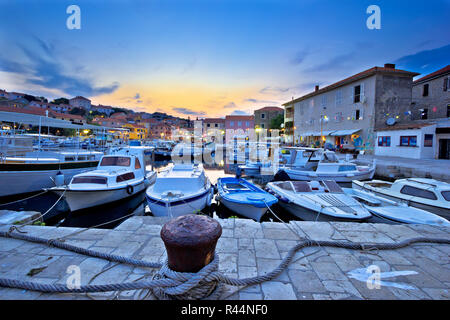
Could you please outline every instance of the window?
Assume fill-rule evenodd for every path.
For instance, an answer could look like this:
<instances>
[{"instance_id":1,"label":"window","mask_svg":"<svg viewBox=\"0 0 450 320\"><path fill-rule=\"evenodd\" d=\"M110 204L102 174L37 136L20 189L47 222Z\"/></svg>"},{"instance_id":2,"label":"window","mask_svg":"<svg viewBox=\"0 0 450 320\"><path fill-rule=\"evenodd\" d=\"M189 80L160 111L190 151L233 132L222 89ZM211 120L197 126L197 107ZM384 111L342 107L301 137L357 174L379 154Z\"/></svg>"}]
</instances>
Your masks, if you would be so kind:
<instances>
[{"instance_id":1,"label":"window","mask_svg":"<svg viewBox=\"0 0 450 320\"><path fill-rule=\"evenodd\" d=\"M249 121L246 121L246 126L249 127L250 125Z\"/></svg>"},{"instance_id":2,"label":"window","mask_svg":"<svg viewBox=\"0 0 450 320\"><path fill-rule=\"evenodd\" d=\"M411 186L405 185L400 191L400 193L417 197L419 197L433 200L437 200L437 198L435 194L431 191L418 188Z\"/></svg>"},{"instance_id":3,"label":"window","mask_svg":"<svg viewBox=\"0 0 450 320\"><path fill-rule=\"evenodd\" d=\"M424 147L432 147L433 145L433 134L425 134L424 137Z\"/></svg>"},{"instance_id":4,"label":"window","mask_svg":"<svg viewBox=\"0 0 450 320\"><path fill-rule=\"evenodd\" d=\"M378 146L383 147L390 147L391 145L391 137L389 136L382 136L378 137Z\"/></svg>"},{"instance_id":5,"label":"window","mask_svg":"<svg viewBox=\"0 0 450 320\"><path fill-rule=\"evenodd\" d=\"M242 122L240 121L238 121L237 126L240 127L242 126Z\"/></svg>"},{"instance_id":6,"label":"window","mask_svg":"<svg viewBox=\"0 0 450 320\"><path fill-rule=\"evenodd\" d=\"M426 108L422 109L420 110L422 110L421 115L421 119L423 119L423 120L428 118L428 109Z\"/></svg>"},{"instance_id":7,"label":"window","mask_svg":"<svg viewBox=\"0 0 450 320\"><path fill-rule=\"evenodd\" d=\"M400 146L417 146L417 136L401 136L400 139Z\"/></svg>"},{"instance_id":8,"label":"window","mask_svg":"<svg viewBox=\"0 0 450 320\"><path fill-rule=\"evenodd\" d=\"M208 122L207 127L210 127L210 124Z\"/></svg>"},{"instance_id":9,"label":"window","mask_svg":"<svg viewBox=\"0 0 450 320\"><path fill-rule=\"evenodd\" d=\"M264 123L262 123L261 126L264 130L265 127L264 126Z\"/></svg>"},{"instance_id":10,"label":"window","mask_svg":"<svg viewBox=\"0 0 450 320\"><path fill-rule=\"evenodd\" d=\"M141 165L139 160L137 157L135 160L135 169L141 169Z\"/></svg>"},{"instance_id":11,"label":"window","mask_svg":"<svg viewBox=\"0 0 450 320\"><path fill-rule=\"evenodd\" d=\"M444 82L443 91L449 91L450 89L450 77L448 77L444 79Z\"/></svg>"},{"instance_id":12,"label":"window","mask_svg":"<svg viewBox=\"0 0 450 320\"><path fill-rule=\"evenodd\" d=\"M429 84L424 84L423 89L423 96L428 96L429 94Z\"/></svg>"},{"instance_id":13,"label":"window","mask_svg":"<svg viewBox=\"0 0 450 320\"><path fill-rule=\"evenodd\" d=\"M442 191L441 193L444 198L446 201L450 201L450 191Z\"/></svg>"},{"instance_id":14,"label":"window","mask_svg":"<svg viewBox=\"0 0 450 320\"><path fill-rule=\"evenodd\" d=\"M450 117L450 105L447 105L447 117Z\"/></svg>"},{"instance_id":15,"label":"window","mask_svg":"<svg viewBox=\"0 0 450 320\"><path fill-rule=\"evenodd\" d=\"M105 177L87 176L82 176L80 177L74 177L71 183L74 184L88 183L95 184L105 184L107 183L107 179Z\"/></svg>"},{"instance_id":16,"label":"window","mask_svg":"<svg viewBox=\"0 0 450 320\"><path fill-rule=\"evenodd\" d=\"M265 114L263 112L261 115L262 120L263 119L265 118Z\"/></svg>"},{"instance_id":17,"label":"window","mask_svg":"<svg viewBox=\"0 0 450 320\"><path fill-rule=\"evenodd\" d=\"M337 92L336 90L336 104L337 106L342 104L342 90L338 90Z\"/></svg>"},{"instance_id":18,"label":"window","mask_svg":"<svg viewBox=\"0 0 450 320\"><path fill-rule=\"evenodd\" d=\"M323 95L321 99L321 106L324 106L322 107L326 106L327 102L327 98L326 95Z\"/></svg>"},{"instance_id":19,"label":"window","mask_svg":"<svg viewBox=\"0 0 450 320\"><path fill-rule=\"evenodd\" d=\"M358 108L355 112L355 119L358 120L360 119L360 111Z\"/></svg>"},{"instance_id":20,"label":"window","mask_svg":"<svg viewBox=\"0 0 450 320\"><path fill-rule=\"evenodd\" d=\"M233 127L234 127L234 121L230 121L230 126Z\"/></svg>"},{"instance_id":21,"label":"window","mask_svg":"<svg viewBox=\"0 0 450 320\"><path fill-rule=\"evenodd\" d=\"M360 102L361 92L361 86L359 85L354 87L354 103L356 103Z\"/></svg>"},{"instance_id":22,"label":"window","mask_svg":"<svg viewBox=\"0 0 450 320\"><path fill-rule=\"evenodd\" d=\"M218 127L218 124L216 122L215 127Z\"/></svg>"},{"instance_id":23,"label":"window","mask_svg":"<svg viewBox=\"0 0 450 320\"><path fill-rule=\"evenodd\" d=\"M109 156L103 158L100 164L100 166L130 166L130 158L128 157Z\"/></svg>"},{"instance_id":24,"label":"window","mask_svg":"<svg viewBox=\"0 0 450 320\"><path fill-rule=\"evenodd\" d=\"M117 183L122 182L136 178L135 177L135 176L133 172L128 172L130 173L127 173L117 176L116 181Z\"/></svg>"}]
</instances>

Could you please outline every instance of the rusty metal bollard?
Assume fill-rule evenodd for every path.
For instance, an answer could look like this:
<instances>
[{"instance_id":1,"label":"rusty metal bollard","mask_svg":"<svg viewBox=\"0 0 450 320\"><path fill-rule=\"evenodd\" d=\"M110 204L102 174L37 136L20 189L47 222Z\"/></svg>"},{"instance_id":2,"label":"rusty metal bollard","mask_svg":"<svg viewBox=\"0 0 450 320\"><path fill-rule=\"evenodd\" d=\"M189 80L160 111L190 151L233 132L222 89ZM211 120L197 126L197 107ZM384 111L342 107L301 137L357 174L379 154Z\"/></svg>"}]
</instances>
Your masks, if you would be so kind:
<instances>
[{"instance_id":1,"label":"rusty metal bollard","mask_svg":"<svg viewBox=\"0 0 450 320\"><path fill-rule=\"evenodd\" d=\"M217 221L209 217L199 215L189 214L174 219L164 224L160 234L167 251L169 268L174 271L181 272L197 272L213 260L216 244L222 233L222 227Z\"/></svg>"}]
</instances>

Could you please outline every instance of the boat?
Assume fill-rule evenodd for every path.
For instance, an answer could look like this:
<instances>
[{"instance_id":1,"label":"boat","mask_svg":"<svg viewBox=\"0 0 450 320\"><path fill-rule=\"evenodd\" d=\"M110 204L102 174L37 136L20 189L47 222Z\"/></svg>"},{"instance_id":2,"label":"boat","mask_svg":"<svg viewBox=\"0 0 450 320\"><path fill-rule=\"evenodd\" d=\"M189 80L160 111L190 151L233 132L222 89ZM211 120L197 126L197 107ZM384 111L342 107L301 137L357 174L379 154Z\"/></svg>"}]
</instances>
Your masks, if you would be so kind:
<instances>
[{"instance_id":1,"label":"boat","mask_svg":"<svg viewBox=\"0 0 450 320\"><path fill-rule=\"evenodd\" d=\"M267 212L268 208L278 202L279 199L246 180L241 178L225 177L227 178L218 178L217 185L218 195L216 196L216 200L232 211L238 214L259 222L262 216Z\"/></svg>"},{"instance_id":2,"label":"boat","mask_svg":"<svg viewBox=\"0 0 450 320\"><path fill-rule=\"evenodd\" d=\"M146 186L149 186L156 181L156 172L152 171L146 172L146 162L144 152L145 148L141 147L126 147L124 148L115 148L101 158L96 170L75 175L67 186L49 188L49 191L53 192L59 195L63 195L69 207L72 212L102 205L127 198L135 195L145 190Z\"/></svg>"},{"instance_id":3,"label":"boat","mask_svg":"<svg viewBox=\"0 0 450 320\"><path fill-rule=\"evenodd\" d=\"M34 192L40 191L45 188L50 188L54 186L66 184L70 181L72 177L78 174L95 169L96 168L103 153L94 151L78 151L37 151L27 152L21 157L6 156L0 157L0 202L10 202L9 196L21 197Z\"/></svg>"},{"instance_id":4,"label":"boat","mask_svg":"<svg viewBox=\"0 0 450 320\"><path fill-rule=\"evenodd\" d=\"M406 179L399 179L394 182L390 182L379 180L363 181L352 181L352 188L371 192L377 195L391 200L403 202L410 206L428 211L443 217L450 221L450 184L433 179L421 178L408 178Z\"/></svg>"},{"instance_id":5,"label":"boat","mask_svg":"<svg viewBox=\"0 0 450 320\"><path fill-rule=\"evenodd\" d=\"M151 211L154 216L163 216L176 217L193 213L198 213L206 207L210 207L214 192L209 179L205 174L202 164L171 164L164 170L157 174L156 182L146 190L146 196L148 205Z\"/></svg>"},{"instance_id":6,"label":"boat","mask_svg":"<svg viewBox=\"0 0 450 320\"><path fill-rule=\"evenodd\" d=\"M164 140L158 140L154 142L154 151L155 159L158 160L170 159L172 151L176 143L174 141Z\"/></svg>"},{"instance_id":7,"label":"boat","mask_svg":"<svg viewBox=\"0 0 450 320\"><path fill-rule=\"evenodd\" d=\"M332 180L343 183L355 180L363 180L372 179L375 173L376 165L376 161L375 159L371 165L358 165L354 162L339 160L335 153L332 151L322 151L319 162L312 161L313 155L317 152L312 149L311 154L304 163L304 167L298 167L294 165L281 167L277 174L278 175L286 174L290 180L306 181L317 180Z\"/></svg>"},{"instance_id":8,"label":"boat","mask_svg":"<svg viewBox=\"0 0 450 320\"><path fill-rule=\"evenodd\" d=\"M349 188L343 188L344 192L358 201L373 215L368 222L381 223L388 223L423 224L439 226L450 226L450 222L444 218L430 212L424 210L409 206L405 203L393 201L374 194L370 192Z\"/></svg>"},{"instance_id":9,"label":"boat","mask_svg":"<svg viewBox=\"0 0 450 320\"><path fill-rule=\"evenodd\" d=\"M345 194L341 187L334 180L324 180L322 181L287 181L269 182L266 187L267 191L275 195L279 200L280 206L295 216L303 220L312 221L345 221L360 222L365 221L371 217L370 213L365 207L352 197Z\"/></svg>"}]
</instances>

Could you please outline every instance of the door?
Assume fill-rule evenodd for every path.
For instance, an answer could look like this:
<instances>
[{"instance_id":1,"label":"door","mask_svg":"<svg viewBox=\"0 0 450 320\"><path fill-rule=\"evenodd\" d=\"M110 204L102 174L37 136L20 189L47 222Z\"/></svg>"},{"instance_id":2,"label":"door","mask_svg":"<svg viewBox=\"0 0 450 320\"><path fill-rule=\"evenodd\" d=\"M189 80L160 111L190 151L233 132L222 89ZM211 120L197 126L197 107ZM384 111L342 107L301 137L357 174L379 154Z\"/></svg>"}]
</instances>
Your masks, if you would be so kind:
<instances>
[{"instance_id":1,"label":"door","mask_svg":"<svg viewBox=\"0 0 450 320\"><path fill-rule=\"evenodd\" d=\"M440 139L439 142L439 159L450 159L450 139Z\"/></svg>"}]
</instances>

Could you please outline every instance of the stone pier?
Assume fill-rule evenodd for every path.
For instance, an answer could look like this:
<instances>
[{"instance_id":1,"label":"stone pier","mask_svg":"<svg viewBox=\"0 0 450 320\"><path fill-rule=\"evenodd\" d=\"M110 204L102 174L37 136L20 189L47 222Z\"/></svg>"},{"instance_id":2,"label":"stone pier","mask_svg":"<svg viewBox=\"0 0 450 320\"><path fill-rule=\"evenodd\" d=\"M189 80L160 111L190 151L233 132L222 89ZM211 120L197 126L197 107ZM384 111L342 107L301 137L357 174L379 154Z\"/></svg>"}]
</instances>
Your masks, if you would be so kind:
<instances>
[{"instance_id":1,"label":"stone pier","mask_svg":"<svg viewBox=\"0 0 450 320\"><path fill-rule=\"evenodd\" d=\"M221 299L252 300L289 299L297 300L310 299L316 300L343 299L422 299L448 300L450 296L450 245L428 244L415 244L409 247L395 250L352 250L328 247L313 247L299 250L290 266L274 280L243 288L227 286ZM450 238L450 228L419 225L396 225L357 223L336 223L291 221L288 225L272 222L259 223L245 219L219 219L223 232L216 249L220 259L220 271L230 277L245 278L265 274L277 266L290 248L295 245L299 237L307 237L313 240L343 240L368 243L390 243L416 237L429 237ZM70 275L67 271L69 266L77 266L81 272L81 284L100 284L135 281L152 275L156 270L114 263L39 244L4 238L0 238L0 277L47 283L65 284ZM27 226L22 229L28 234L49 239L65 237L65 242L77 246L153 262L161 262L167 259L159 231L167 219L147 216L131 217L113 230L92 229L79 233L73 233L84 229L59 227ZM16 289L0 288L0 299L132 299L137 297L136 292L131 291L84 294L49 294ZM379 287L367 282L368 270L381 271ZM6 231L9 227L1 226L0 231Z\"/></svg>"}]
</instances>

